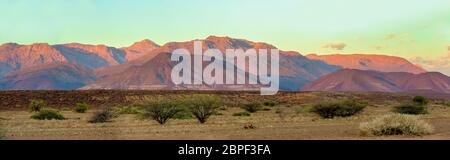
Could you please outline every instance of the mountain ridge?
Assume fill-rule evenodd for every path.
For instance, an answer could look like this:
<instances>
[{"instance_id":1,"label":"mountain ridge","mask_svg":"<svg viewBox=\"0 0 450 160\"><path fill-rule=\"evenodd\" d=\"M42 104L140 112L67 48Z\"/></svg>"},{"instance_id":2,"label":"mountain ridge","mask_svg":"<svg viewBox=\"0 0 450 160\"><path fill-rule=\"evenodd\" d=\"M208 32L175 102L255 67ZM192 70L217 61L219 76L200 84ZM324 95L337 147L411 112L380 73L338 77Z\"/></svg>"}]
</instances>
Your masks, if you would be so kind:
<instances>
[{"instance_id":1,"label":"mountain ridge","mask_svg":"<svg viewBox=\"0 0 450 160\"><path fill-rule=\"evenodd\" d=\"M438 93L450 93L450 77L437 72L429 72L417 74L402 72L381 72L369 70L344 69L320 78L304 86L301 90L304 91L352 91L375 92L409 92L419 90L426 90Z\"/></svg>"},{"instance_id":2,"label":"mountain ridge","mask_svg":"<svg viewBox=\"0 0 450 160\"><path fill-rule=\"evenodd\" d=\"M139 59L128 62L120 65L98 70L97 74L100 75L100 79L96 82L83 88L94 89L111 88L112 84L121 83L125 80L108 78L109 77L129 77L127 76L117 76L126 72L123 72L129 68L133 68L142 71L141 75L148 75L147 72L153 72L151 68L147 67L147 69L137 69L143 66L145 66L146 62L151 61L171 63L170 58L157 55L171 53L173 50L181 48L187 49L192 55L194 48L194 41L198 41L201 42L203 51L210 48L219 49L224 55L226 49L241 49L245 50L250 49L275 49L276 47L270 44L259 42L253 42L248 40L227 37L209 36L204 39L198 39L182 42L170 42L165 44ZM335 71L341 68L326 64L322 62L312 61L303 56L297 52L288 52L280 51L280 78L281 84L280 88L283 90L298 90L303 85L321 76ZM166 75L164 79L169 79L170 73L159 73L162 75ZM105 82L110 80L114 82L108 82L109 86L105 86ZM168 86L175 87L172 83ZM155 61L155 57L161 58ZM170 71L170 69L165 69L165 71ZM283 83L281 82L289 82L289 84ZM120 89L126 89L126 87Z\"/></svg>"},{"instance_id":3,"label":"mountain ridge","mask_svg":"<svg viewBox=\"0 0 450 160\"><path fill-rule=\"evenodd\" d=\"M221 85L193 87L189 86L174 86L170 80L170 72L175 63L170 61L169 53L176 49L184 48L193 53L193 41L201 41L203 51L211 48L218 49L224 53L226 49L278 49L274 45L263 42L255 42L240 38L223 37L211 35L205 38L181 42L170 42L160 45L148 39L138 41L126 47L118 48L100 44L96 45L77 43L71 43L51 45L47 43L36 43L25 45L14 43L5 43L0 46L0 85L4 89L122 89L237 89L253 88L257 86L250 85L236 86L227 86ZM298 91L318 82L324 77L338 73L347 68L363 69L364 73L348 72L337 80L354 81L359 83L350 86L355 90L368 90L394 92L417 89L426 90L428 86L438 92L446 92L446 76L438 73L429 73L425 70L401 57L390 56L375 54L371 55L363 54L341 55L337 54L329 55L333 59L344 59L349 65L340 64L341 60L335 62L328 60L327 56L322 56L311 54L304 56L300 53L295 51L286 51L280 50L280 90L291 91ZM46 84L41 87L32 84ZM65 75L67 79L62 76L58 78L58 74ZM79 81L78 85L74 85L74 81ZM347 84L342 84L344 88L348 88ZM27 87L19 87L16 83ZM384 63L379 60L387 59ZM65 79L67 86L63 86ZM367 84L366 81L374 83ZM17 80L22 80L19 84Z\"/></svg>"},{"instance_id":4,"label":"mountain ridge","mask_svg":"<svg viewBox=\"0 0 450 160\"><path fill-rule=\"evenodd\" d=\"M367 70L371 70L385 72L407 72L417 74L427 72L427 71L419 66L413 64L406 59L401 57L385 55L377 54L332 54L324 55L310 54L306 56L311 59L321 60L329 64L340 66L344 68L352 69Z\"/></svg>"}]
</instances>

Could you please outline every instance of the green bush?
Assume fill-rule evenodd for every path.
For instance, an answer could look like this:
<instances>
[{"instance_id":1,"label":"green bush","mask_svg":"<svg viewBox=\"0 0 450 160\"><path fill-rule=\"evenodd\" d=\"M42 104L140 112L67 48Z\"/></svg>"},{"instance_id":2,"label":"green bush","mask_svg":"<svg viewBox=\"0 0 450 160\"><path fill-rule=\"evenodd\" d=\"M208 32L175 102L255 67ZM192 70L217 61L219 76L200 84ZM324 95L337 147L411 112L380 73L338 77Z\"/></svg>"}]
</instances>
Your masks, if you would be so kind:
<instances>
[{"instance_id":1,"label":"green bush","mask_svg":"<svg viewBox=\"0 0 450 160\"><path fill-rule=\"evenodd\" d=\"M51 109L41 109L40 111L36 113L31 116L32 119L43 120L54 120L52 119L59 120L63 120L65 119L63 115L58 111Z\"/></svg>"},{"instance_id":2,"label":"green bush","mask_svg":"<svg viewBox=\"0 0 450 160\"><path fill-rule=\"evenodd\" d=\"M266 101L262 104L265 106L272 107L278 104L274 101Z\"/></svg>"},{"instance_id":3,"label":"green bush","mask_svg":"<svg viewBox=\"0 0 450 160\"><path fill-rule=\"evenodd\" d=\"M158 100L156 101L149 101L143 104L143 107L145 111L145 117L151 118L152 119L156 121L161 125L166 123L169 119L174 117L177 113L181 111L181 107L182 103L176 101L166 100Z\"/></svg>"},{"instance_id":4,"label":"green bush","mask_svg":"<svg viewBox=\"0 0 450 160\"><path fill-rule=\"evenodd\" d=\"M105 108L100 111L95 112L91 118L90 118L89 122L92 123L101 123L110 122L111 120L112 119L118 117L118 116L111 108L107 107L108 108Z\"/></svg>"},{"instance_id":5,"label":"green bush","mask_svg":"<svg viewBox=\"0 0 450 160\"><path fill-rule=\"evenodd\" d=\"M194 118L189 108L186 104L186 102L180 101L178 101L179 105L178 104L179 112L174 115L173 118L176 119L190 119Z\"/></svg>"},{"instance_id":6,"label":"green bush","mask_svg":"<svg viewBox=\"0 0 450 160\"><path fill-rule=\"evenodd\" d=\"M221 105L222 107L222 103L220 100L217 96L209 95L202 95L198 94L200 95L194 95L187 97L186 104L189 108L189 109L194 116L201 123L205 123L210 116L215 113L216 109L218 109Z\"/></svg>"},{"instance_id":7,"label":"green bush","mask_svg":"<svg viewBox=\"0 0 450 160\"><path fill-rule=\"evenodd\" d=\"M234 113L233 116L250 116L252 115L248 112L237 112L239 113Z\"/></svg>"},{"instance_id":8,"label":"green bush","mask_svg":"<svg viewBox=\"0 0 450 160\"><path fill-rule=\"evenodd\" d=\"M262 103L256 102L251 102L243 104L243 109L244 109L248 112L253 113L258 111L262 109L263 108L261 104Z\"/></svg>"},{"instance_id":9,"label":"green bush","mask_svg":"<svg viewBox=\"0 0 450 160\"><path fill-rule=\"evenodd\" d=\"M427 105L429 101L428 100L426 97L420 96L416 96L413 98L413 102L419 105Z\"/></svg>"},{"instance_id":10,"label":"green bush","mask_svg":"<svg viewBox=\"0 0 450 160\"><path fill-rule=\"evenodd\" d=\"M90 107L88 104L84 103L76 103L74 110L75 112L80 113L85 113Z\"/></svg>"},{"instance_id":11,"label":"green bush","mask_svg":"<svg viewBox=\"0 0 450 160\"><path fill-rule=\"evenodd\" d=\"M360 130L362 135L373 135L377 136L390 135L413 135L417 136L421 135L430 134L433 130L431 126L425 122L411 115L395 114L391 114L393 115L388 115L378 118L370 122L360 124Z\"/></svg>"},{"instance_id":12,"label":"green bush","mask_svg":"<svg viewBox=\"0 0 450 160\"><path fill-rule=\"evenodd\" d=\"M428 113L425 105L420 105L416 103L406 103L408 104L404 104L397 106L394 107L393 112L405 114L426 114Z\"/></svg>"},{"instance_id":13,"label":"green bush","mask_svg":"<svg viewBox=\"0 0 450 160\"><path fill-rule=\"evenodd\" d=\"M362 111L366 106L366 104L357 102L356 100L345 100L341 101L327 102L315 104L310 111L319 115L324 118L345 117L351 116L356 114Z\"/></svg>"},{"instance_id":14,"label":"green bush","mask_svg":"<svg viewBox=\"0 0 450 160\"><path fill-rule=\"evenodd\" d=\"M28 107L30 112L38 112L42 109L46 107L46 104L44 100L40 100L35 99L31 100L31 102L30 102Z\"/></svg>"}]
</instances>

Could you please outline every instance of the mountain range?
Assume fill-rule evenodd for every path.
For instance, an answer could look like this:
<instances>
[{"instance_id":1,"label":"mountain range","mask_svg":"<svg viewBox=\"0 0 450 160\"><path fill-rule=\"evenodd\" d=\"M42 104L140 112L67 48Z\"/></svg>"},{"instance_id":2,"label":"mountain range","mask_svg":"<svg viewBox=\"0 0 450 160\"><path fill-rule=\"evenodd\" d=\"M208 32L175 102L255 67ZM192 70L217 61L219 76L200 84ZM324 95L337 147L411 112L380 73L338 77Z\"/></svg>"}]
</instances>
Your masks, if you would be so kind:
<instances>
[{"instance_id":1,"label":"mountain range","mask_svg":"<svg viewBox=\"0 0 450 160\"><path fill-rule=\"evenodd\" d=\"M440 93L450 93L450 77L437 72L429 72L417 74L402 72L381 72L369 70L344 69L339 71L322 77L315 81L304 86L301 90L306 91L347 91L392 92L403 92L426 91Z\"/></svg>"},{"instance_id":2,"label":"mountain range","mask_svg":"<svg viewBox=\"0 0 450 160\"><path fill-rule=\"evenodd\" d=\"M367 70L371 70L385 72L405 72L417 74L427 72L426 70L418 66L413 64L405 59L399 57L383 55L365 54L338 54L322 55L310 54L306 56L310 59L319 60L323 61L329 64L340 66L344 68L351 69Z\"/></svg>"},{"instance_id":3,"label":"mountain range","mask_svg":"<svg viewBox=\"0 0 450 160\"><path fill-rule=\"evenodd\" d=\"M0 90L59 90L92 89L197 89L205 90L212 89L224 90L233 89L250 89L258 86L250 85L215 85L209 86L205 84L194 86L173 84L170 78L171 69L176 64L170 60L170 55L173 50L183 48L193 53L193 41L201 41L204 50L210 48L215 48L225 53L225 49L275 49L276 47L267 43L227 37L210 36L206 38L183 42L170 42L161 46L147 39L135 43L127 47L117 48L104 45L95 45L74 43L51 45L44 43L38 43L27 45L22 45L14 43L7 43L0 46ZM280 90L291 91L323 91L369 91L400 92L423 89L443 93L449 93L450 82L448 77L439 73L429 72L403 58L391 56L358 54L346 55L318 55L312 54L305 56L297 52L280 50ZM244 70L246 69L235 66L239 69Z\"/></svg>"}]
</instances>

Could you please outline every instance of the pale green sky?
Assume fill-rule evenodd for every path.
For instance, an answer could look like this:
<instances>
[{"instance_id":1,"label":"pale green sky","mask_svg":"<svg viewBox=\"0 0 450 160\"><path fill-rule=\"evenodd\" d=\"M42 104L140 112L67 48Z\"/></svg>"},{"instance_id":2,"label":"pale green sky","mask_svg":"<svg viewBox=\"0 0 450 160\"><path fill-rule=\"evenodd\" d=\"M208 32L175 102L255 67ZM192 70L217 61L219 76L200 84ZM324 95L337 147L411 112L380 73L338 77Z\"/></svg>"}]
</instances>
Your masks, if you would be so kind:
<instances>
[{"instance_id":1,"label":"pale green sky","mask_svg":"<svg viewBox=\"0 0 450 160\"><path fill-rule=\"evenodd\" d=\"M450 0L225 0L221 1L203 0L77 0L70 1L64 0L0 0L0 13L2 21L0 25L0 43L14 42L27 44L37 42L47 42L51 44L74 42L97 44L105 44L118 47L127 46L136 41L147 38L161 44L171 41L183 41L206 37L210 35L227 36L271 43L283 50L295 50L304 54L311 53L377 53L401 56L407 58L422 57L431 59L447 55L447 47L450 43ZM323 48L328 44L336 44L331 46L346 46L341 50L330 48Z\"/></svg>"}]
</instances>

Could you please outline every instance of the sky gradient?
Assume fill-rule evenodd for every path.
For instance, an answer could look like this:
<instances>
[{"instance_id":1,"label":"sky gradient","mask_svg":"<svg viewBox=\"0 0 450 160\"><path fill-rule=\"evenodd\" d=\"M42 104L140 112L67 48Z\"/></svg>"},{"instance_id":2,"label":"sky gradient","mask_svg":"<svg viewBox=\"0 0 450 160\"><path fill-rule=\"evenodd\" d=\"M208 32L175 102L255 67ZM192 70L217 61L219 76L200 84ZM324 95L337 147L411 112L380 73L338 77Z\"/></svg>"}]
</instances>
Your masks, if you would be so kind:
<instances>
[{"instance_id":1,"label":"sky gradient","mask_svg":"<svg viewBox=\"0 0 450 160\"><path fill-rule=\"evenodd\" d=\"M210 35L227 36L271 43L283 50L295 50L303 54L316 53L320 54L337 53L373 53L400 56L422 65L428 69L450 73L450 65L445 68L435 65L437 60L448 59L440 64L450 64L450 9L450 0L296 0L229 0L221 1L199 0L99 0L0 0L0 13L2 21L0 28L0 43L13 42L24 44L39 42L46 42L52 44L75 42L95 44L104 44L117 47L127 46L142 39L147 38L161 44L172 41L185 41L195 39L204 38Z\"/></svg>"}]
</instances>

